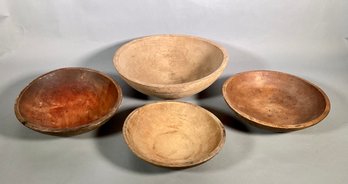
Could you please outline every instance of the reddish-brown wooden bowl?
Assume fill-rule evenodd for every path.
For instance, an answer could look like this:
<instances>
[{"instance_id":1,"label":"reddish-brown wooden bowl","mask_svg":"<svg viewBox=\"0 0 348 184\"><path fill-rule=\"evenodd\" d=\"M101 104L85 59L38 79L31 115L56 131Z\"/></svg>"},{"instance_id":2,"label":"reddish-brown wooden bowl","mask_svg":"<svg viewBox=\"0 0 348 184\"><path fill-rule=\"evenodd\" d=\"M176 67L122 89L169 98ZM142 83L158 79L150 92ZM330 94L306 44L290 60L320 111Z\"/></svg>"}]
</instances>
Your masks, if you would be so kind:
<instances>
[{"instance_id":1,"label":"reddish-brown wooden bowl","mask_svg":"<svg viewBox=\"0 0 348 184\"><path fill-rule=\"evenodd\" d=\"M27 127L39 132L56 135L74 135L86 132L96 128L100 126L115 114L122 100L122 94L121 89L117 83L110 77L100 72L91 69L83 68L64 68L52 71L41 76L32 81L28 86L24 88L18 97L15 104L15 113L19 121Z\"/></svg>"},{"instance_id":2,"label":"reddish-brown wooden bowl","mask_svg":"<svg viewBox=\"0 0 348 184\"><path fill-rule=\"evenodd\" d=\"M225 100L234 112L242 119L254 125L274 131L281 132L302 129L316 124L325 118L328 114L330 110L330 104L329 99L325 93L320 88L301 78L285 73L273 71L263 71L250 71L237 74L228 79L224 84L222 90Z\"/></svg>"}]
</instances>

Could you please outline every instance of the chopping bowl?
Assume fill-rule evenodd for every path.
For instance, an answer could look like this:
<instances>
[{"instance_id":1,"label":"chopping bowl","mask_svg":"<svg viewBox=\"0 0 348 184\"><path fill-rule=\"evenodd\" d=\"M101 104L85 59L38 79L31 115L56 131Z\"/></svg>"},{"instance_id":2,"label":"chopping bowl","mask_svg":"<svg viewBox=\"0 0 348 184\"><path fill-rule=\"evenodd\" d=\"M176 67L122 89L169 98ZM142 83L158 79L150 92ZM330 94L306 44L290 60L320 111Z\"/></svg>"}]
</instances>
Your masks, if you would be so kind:
<instances>
[{"instance_id":1,"label":"chopping bowl","mask_svg":"<svg viewBox=\"0 0 348 184\"><path fill-rule=\"evenodd\" d=\"M18 120L31 129L44 133L56 135L74 135L86 132L100 126L115 114L122 100L122 94L121 89L117 83L110 77L97 71L85 68L62 68L45 74L37 78L26 87L22 91L16 101L15 108L15 112Z\"/></svg>"},{"instance_id":2,"label":"chopping bowl","mask_svg":"<svg viewBox=\"0 0 348 184\"><path fill-rule=\"evenodd\" d=\"M127 117L123 129L123 133L125 140L129 147L136 155L144 160L156 165L167 167L188 167L202 163L212 158L223 146L225 139L225 133L223 125L218 118L208 111L196 105L182 102L168 101L164 101L146 105L135 110Z\"/></svg>"},{"instance_id":3,"label":"chopping bowl","mask_svg":"<svg viewBox=\"0 0 348 184\"><path fill-rule=\"evenodd\" d=\"M226 102L231 108L241 119L259 127L265 128L274 131L281 132L302 129L316 124L326 117L330 110L330 104L329 99L326 95L320 88L309 82L298 77L285 73L273 71L250 71L237 74L228 79L224 84L222 91Z\"/></svg>"},{"instance_id":4,"label":"chopping bowl","mask_svg":"<svg viewBox=\"0 0 348 184\"><path fill-rule=\"evenodd\" d=\"M192 36L176 35L155 35L134 40L120 47L115 54L113 61L116 69L123 79L131 86L137 90L145 94L167 99L174 99L189 96L197 93L203 90L209 86L220 76L227 64L228 58L226 51L220 46L208 40Z\"/></svg>"}]
</instances>

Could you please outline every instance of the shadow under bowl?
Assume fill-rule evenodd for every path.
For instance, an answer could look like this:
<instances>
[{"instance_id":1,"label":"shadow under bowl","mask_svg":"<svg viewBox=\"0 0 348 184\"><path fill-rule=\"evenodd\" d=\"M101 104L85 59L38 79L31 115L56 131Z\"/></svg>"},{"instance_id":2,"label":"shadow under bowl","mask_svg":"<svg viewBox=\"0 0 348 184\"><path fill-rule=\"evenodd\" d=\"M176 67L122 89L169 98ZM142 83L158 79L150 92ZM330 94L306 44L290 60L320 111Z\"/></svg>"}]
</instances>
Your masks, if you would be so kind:
<instances>
[{"instance_id":1,"label":"shadow under bowl","mask_svg":"<svg viewBox=\"0 0 348 184\"><path fill-rule=\"evenodd\" d=\"M327 116L330 110L330 104L329 99L325 93L320 88L301 78L285 73L274 71L258 70L260 71L250 71L237 74L225 81L222 90L224 98L227 103L230 107L237 115L241 119L253 125L263 128L278 132L283 132L301 129L315 125Z\"/></svg>"},{"instance_id":2,"label":"shadow under bowl","mask_svg":"<svg viewBox=\"0 0 348 184\"><path fill-rule=\"evenodd\" d=\"M177 168L188 167L200 164L210 159L217 154L222 147L225 141L225 131L223 125L217 117L203 108L189 103L170 101L164 101L146 105L135 110L127 117L123 129L124 138L129 147L137 156L146 161L155 165L166 167Z\"/></svg>"},{"instance_id":3,"label":"shadow under bowl","mask_svg":"<svg viewBox=\"0 0 348 184\"><path fill-rule=\"evenodd\" d=\"M227 64L228 56L224 48L208 40L192 36L178 35L153 35L134 40L124 45L116 51L113 61L116 69L123 79L131 86L142 93L166 99L174 99L189 96L197 93L207 88L220 76Z\"/></svg>"},{"instance_id":4,"label":"shadow under bowl","mask_svg":"<svg viewBox=\"0 0 348 184\"><path fill-rule=\"evenodd\" d=\"M66 136L80 134L94 129L100 126L115 114L122 100L122 91L118 84L110 77L100 72L86 68L64 68L52 71L41 76L32 81L29 85L22 90L16 101L15 108L15 113L19 121L27 127L39 132L48 134Z\"/></svg>"}]
</instances>

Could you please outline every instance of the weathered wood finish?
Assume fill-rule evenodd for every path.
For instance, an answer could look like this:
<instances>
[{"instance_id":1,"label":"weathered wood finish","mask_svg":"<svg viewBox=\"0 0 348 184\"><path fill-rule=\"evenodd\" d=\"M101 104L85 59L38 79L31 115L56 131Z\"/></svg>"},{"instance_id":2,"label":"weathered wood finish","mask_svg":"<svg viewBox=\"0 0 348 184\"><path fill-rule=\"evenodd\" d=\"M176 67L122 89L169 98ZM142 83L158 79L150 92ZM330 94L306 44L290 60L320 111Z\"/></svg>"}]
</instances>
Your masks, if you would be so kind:
<instances>
[{"instance_id":1,"label":"weathered wood finish","mask_svg":"<svg viewBox=\"0 0 348 184\"><path fill-rule=\"evenodd\" d=\"M109 119L113 115L114 115L122 100L122 94L121 89L117 83L111 78L97 71L85 68L64 68L50 72L39 77L30 83L20 94L16 101L15 108L15 112L18 120L31 129L44 133L58 135L76 135L97 128Z\"/></svg>"},{"instance_id":2,"label":"weathered wood finish","mask_svg":"<svg viewBox=\"0 0 348 184\"><path fill-rule=\"evenodd\" d=\"M198 37L179 35L155 35L134 40L120 47L115 54L113 61L116 69L123 79L131 86L137 90L145 94L167 99L174 99L192 95L197 93L203 90L209 86L220 76L227 64L228 56L224 48L210 41Z\"/></svg>"},{"instance_id":3,"label":"weathered wood finish","mask_svg":"<svg viewBox=\"0 0 348 184\"><path fill-rule=\"evenodd\" d=\"M204 162L210 159L219 152L225 141L225 131L223 126L218 118L208 111L198 106L189 103L170 101L164 101L146 105L135 110L127 117L123 129L123 133L125 140L130 148L136 155L144 160L156 165L168 167L186 167L196 165Z\"/></svg>"},{"instance_id":4,"label":"weathered wood finish","mask_svg":"<svg viewBox=\"0 0 348 184\"><path fill-rule=\"evenodd\" d=\"M314 125L319 122L327 116L330 110L330 104L329 99L323 91L318 87L298 77L289 74L273 71L250 71L237 74L228 79L224 84L222 90L225 100L234 112L241 118L254 125L275 131L280 132L302 129Z\"/></svg>"}]
</instances>

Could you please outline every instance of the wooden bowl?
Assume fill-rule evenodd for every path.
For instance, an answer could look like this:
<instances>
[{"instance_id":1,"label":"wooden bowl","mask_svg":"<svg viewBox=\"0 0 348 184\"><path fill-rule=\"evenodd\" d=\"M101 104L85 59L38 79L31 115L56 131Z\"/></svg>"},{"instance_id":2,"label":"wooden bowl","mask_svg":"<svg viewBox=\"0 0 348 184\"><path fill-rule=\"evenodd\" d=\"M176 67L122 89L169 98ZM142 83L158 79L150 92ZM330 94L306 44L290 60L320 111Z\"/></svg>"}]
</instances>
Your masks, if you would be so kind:
<instances>
[{"instance_id":1,"label":"wooden bowl","mask_svg":"<svg viewBox=\"0 0 348 184\"><path fill-rule=\"evenodd\" d=\"M211 113L201 107L189 103L170 101L164 101L146 105L135 110L126 118L123 130L124 138L129 147L138 157L155 165L167 167L188 167L202 163L212 158L222 147L225 141L225 131L223 126L219 119Z\"/></svg>"},{"instance_id":2,"label":"wooden bowl","mask_svg":"<svg viewBox=\"0 0 348 184\"><path fill-rule=\"evenodd\" d=\"M197 93L203 90L209 86L220 76L227 64L228 56L224 48L210 41L198 37L179 35L155 35L134 40L120 47L115 54L113 61L116 69L123 79L131 86L137 90L145 94L167 99L174 99L189 96Z\"/></svg>"},{"instance_id":3,"label":"wooden bowl","mask_svg":"<svg viewBox=\"0 0 348 184\"><path fill-rule=\"evenodd\" d=\"M96 128L100 126L115 114L122 100L122 94L121 89L117 83L110 77L97 71L85 68L62 68L45 74L37 78L26 87L22 91L16 101L15 108L15 113L19 121L27 127L39 132L56 135L74 135L86 132Z\"/></svg>"},{"instance_id":4,"label":"wooden bowl","mask_svg":"<svg viewBox=\"0 0 348 184\"><path fill-rule=\"evenodd\" d=\"M289 74L273 71L250 71L237 74L228 79L224 84L222 91L226 102L231 108L241 119L259 127L265 128L273 131L280 132L302 129L316 124L326 117L330 110L330 103L328 98L324 92L318 87L298 77Z\"/></svg>"}]
</instances>

